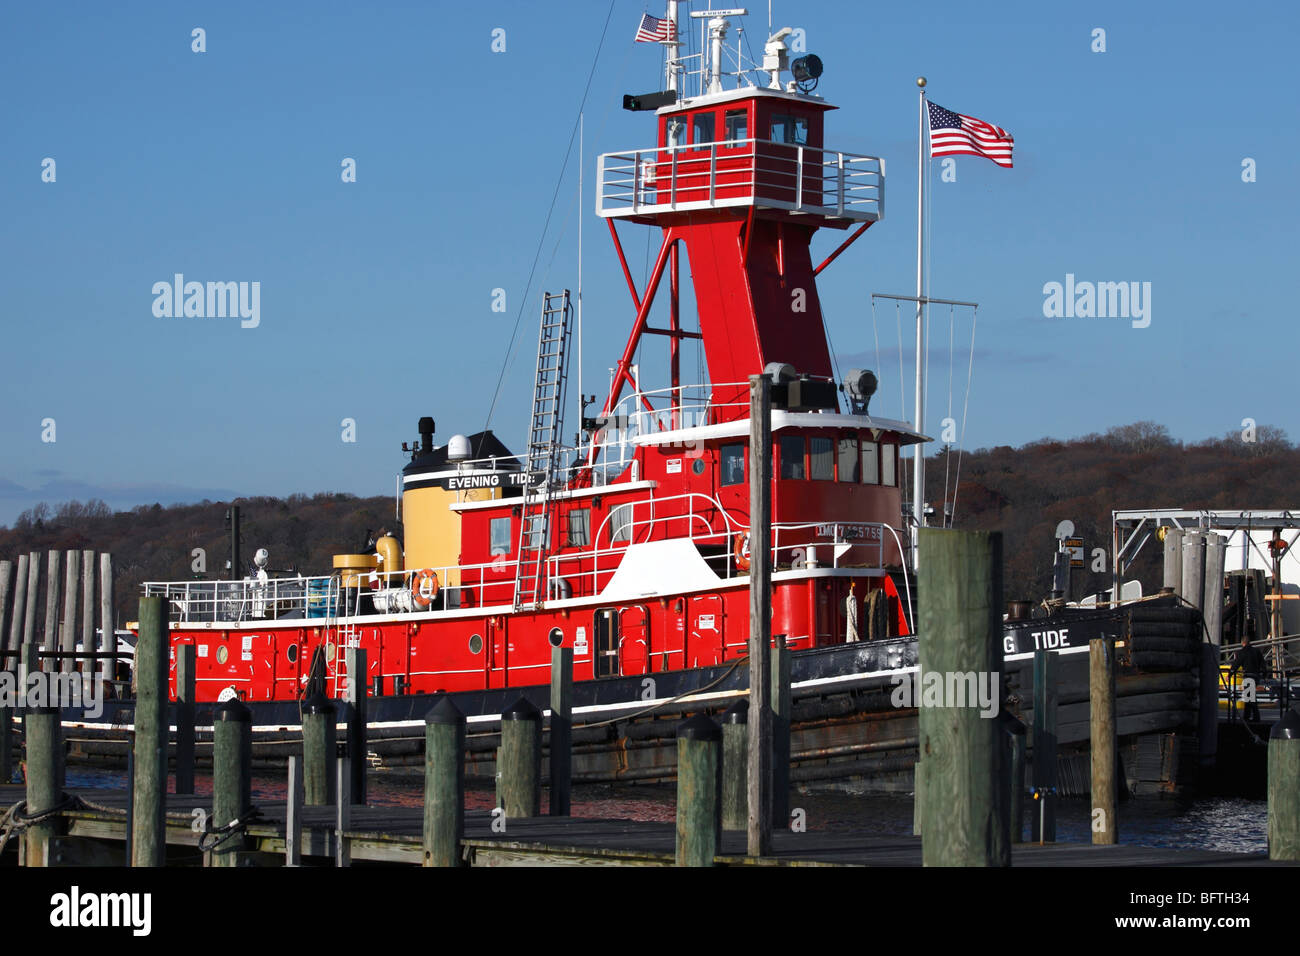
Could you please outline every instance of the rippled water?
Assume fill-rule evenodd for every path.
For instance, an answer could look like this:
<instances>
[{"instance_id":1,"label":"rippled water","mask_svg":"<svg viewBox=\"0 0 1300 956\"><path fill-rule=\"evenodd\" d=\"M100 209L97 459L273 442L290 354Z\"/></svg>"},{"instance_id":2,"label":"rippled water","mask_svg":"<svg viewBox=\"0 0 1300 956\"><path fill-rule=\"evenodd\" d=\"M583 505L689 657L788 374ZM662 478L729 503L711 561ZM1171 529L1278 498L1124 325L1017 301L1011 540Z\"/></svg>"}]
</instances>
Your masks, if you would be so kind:
<instances>
[{"instance_id":1,"label":"rippled water","mask_svg":"<svg viewBox=\"0 0 1300 956\"><path fill-rule=\"evenodd\" d=\"M1184 800L1145 798L1123 801L1118 808L1120 843L1176 848L1245 852L1266 852L1267 801L1226 798ZM808 828L840 833L866 831L883 835L912 834L913 802L911 795L858 794L839 790L792 793L791 807L804 809ZM594 785L573 788L572 815L582 817L671 822L675 816L675 792L671 786L618 786ZM423 786L417 779L396 779L373 775L369 781L369 803L378 806L420 806ZM1089 842L1091 838L1087 800L1067 799L1059 803L1056 830L1060 841ZM69 769L67 785L117 789L125 787L125 775L120 772ZM252 784L255 800L285 800L287 787L283 778L257 777ZM467 808L487 811L495 804L491 790L470 790L467 795ZM211 778L196 776L196 793L211 793Z\"/></svg>"}]
</instances>

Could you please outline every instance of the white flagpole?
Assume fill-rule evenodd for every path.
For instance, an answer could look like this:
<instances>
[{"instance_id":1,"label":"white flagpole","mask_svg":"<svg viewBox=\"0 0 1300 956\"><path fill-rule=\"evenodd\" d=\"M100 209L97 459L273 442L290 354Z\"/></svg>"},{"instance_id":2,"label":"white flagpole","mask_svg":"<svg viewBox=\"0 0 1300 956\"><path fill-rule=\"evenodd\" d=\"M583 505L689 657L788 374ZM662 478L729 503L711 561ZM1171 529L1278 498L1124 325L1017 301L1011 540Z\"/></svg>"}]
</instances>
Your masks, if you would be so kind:
<instances>
[{"instance_id":1,"label":"white flagpole","mask_svg":"<svg viewBox=\"0 0 1300 956\"><path fill-rule=\"evenodd\" d=\"M584 199L584 175L585 159L584 146L585 124L584 115L580 111L579 152L578 239L577 306L576 313L577 345L578 423L578 438L575 444L581 444L582 421L585 410L583 399L583 326L582 322L583 310L583 219L585 214Z\"/></svg>"},{"instance_id":2,"label":"white flagpole","mask_svg":"<svg viewBox=\"0 0 1300 956\"><path fill-rule=\"evenodd\" d=\"M916 354L915 431L923 434L924 422L924 348L923 261L925 172L924 163L925 131L928 125L925 93L926 77L918 77L916 81L919 91L918 138L918 204L916 294L917 299L916 324ZM913 517L918 534L913 546L913 569L919 566L919 529L925 524L924 505L924 459L923 442L914 446L913 493Z\"/></svg>"}]
</instances>

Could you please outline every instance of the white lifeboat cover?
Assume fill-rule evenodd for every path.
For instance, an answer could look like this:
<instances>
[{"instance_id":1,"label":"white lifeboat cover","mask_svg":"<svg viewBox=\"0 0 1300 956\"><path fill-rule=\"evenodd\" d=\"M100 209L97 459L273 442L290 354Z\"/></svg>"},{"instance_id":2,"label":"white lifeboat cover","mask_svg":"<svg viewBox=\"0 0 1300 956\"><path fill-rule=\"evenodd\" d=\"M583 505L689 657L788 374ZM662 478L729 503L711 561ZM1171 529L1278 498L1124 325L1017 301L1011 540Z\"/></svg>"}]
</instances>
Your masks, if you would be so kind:
<instances>
[{"instance_id":1,"label":"white lifeboat cover","mask_svg":"<svg viewBox=\"0 0 1300 956\"><path fill-rule=\"evenodd\" d=\"M705 561L692 541L684 539L670 539L631 545L627 548L619 567L601 593L601 598L615 600L656 596L719 586L721 580Z\"/></svg>"}]
</instances>

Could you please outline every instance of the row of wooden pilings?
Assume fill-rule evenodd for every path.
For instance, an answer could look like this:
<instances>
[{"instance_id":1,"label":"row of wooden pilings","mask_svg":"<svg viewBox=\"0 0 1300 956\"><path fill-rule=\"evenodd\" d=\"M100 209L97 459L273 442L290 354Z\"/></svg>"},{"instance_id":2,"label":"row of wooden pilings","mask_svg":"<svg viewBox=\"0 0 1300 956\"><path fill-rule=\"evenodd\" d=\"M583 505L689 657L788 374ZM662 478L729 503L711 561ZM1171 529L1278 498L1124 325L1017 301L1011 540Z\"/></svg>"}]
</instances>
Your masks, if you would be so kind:
<instances>
[{"instance_id":1,"label":"row of wooden pilings","mask_svg":"<svg viewBox=\"0 0 1300 956\"><path fill-rule=\"evenodd\" d=\"M100 553L98 580L95 571L95 550L52 550L47 553L44 610L43 639L38 642L37 619L41 604L41 553L37 552L19 556L17 561L0 560L0 646L5 658L5 669L16 670L13 660L24 646L39 643L48 660L58 662L54 669L68 674L76 669L76 649L79 642L86 653L95 650L95 619L97 610L101 631L99 669L104 680L112 680L112 653L115 649L113 593L114 582L112 555ZM96 582L99 591L96 609Z\"/></svg>"}]
</instances>

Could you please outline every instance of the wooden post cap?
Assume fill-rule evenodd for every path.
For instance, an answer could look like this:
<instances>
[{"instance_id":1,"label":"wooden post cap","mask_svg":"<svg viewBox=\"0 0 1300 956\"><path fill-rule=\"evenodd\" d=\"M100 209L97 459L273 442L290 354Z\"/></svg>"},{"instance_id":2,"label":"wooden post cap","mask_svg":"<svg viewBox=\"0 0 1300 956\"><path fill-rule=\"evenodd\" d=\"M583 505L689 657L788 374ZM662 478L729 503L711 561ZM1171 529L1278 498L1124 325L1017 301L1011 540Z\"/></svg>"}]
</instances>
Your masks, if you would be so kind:
<instances>
[{"instance_id":1,"label":"wooden post cap","mask_svg":"<svg viewBox=\"0 0 1300 956\"><path fill-rule=\"evenodd\" d=\"M1300 736L1300 717L1294 709L1289 709L1281 719L1271 727L1270 739L1294 739Z\"/></svg>"},{"instance_id":2,"label":"wooden post cap","mask_svg":"<svg viewBox=\"0 0 1300 956\"><path fill-rule=\"evenodd\" d=\"M238 722L243 723L251 723L251 712L248 707L238 700L232 700L223 703L214 708L213 715L214 721Z\"/></svg>"},{"instance_id":3,"label":"wooden post cap","mask_svg":"<svg viewBox=\"0 0 1300 956\"><path fill-rule=\"evenodd\" d=\"M309 696L303 701L302 708L303 714L334 714L336 705L322 694L317 693Z\"/></svg>"},{"instance_id":4,"label":"wooden post cap","mask_svg":"<svg viewBox=\"0 0 1300 956\"><path fill-rule=\"evenodd\" d=\"M716 741L721 739L721 729L717 723L703 714L699 714L677 725L676 735L679 740L683 739L707 741Z\"/></svg>"},{"instance_id":5,"label":"wooden post cap","mask_svg":"<svg viewBox=\"0 0 1300 956\"><path fill-rule=\"evenodd\" d=\"M502 721L541 721L541 711L525 697L521 696L513 705L501 714Z\"/></svg>"},{"instance_id":6,"label":"wooden post cap","mask_svg":"<svg viewBox=\"0 0 1300 956\"><path fill-rule=\"evenodd\" d=\"M465 717L449 696L444 694L426 716L425 721L427 725L435 724L456 725L465 724Z\"/></svg>"},{"instance_id":7,"label":"wooden post cap","mask_svg":"<svg viewBox=\"0 0 1300 956\"><path fill-rule=\"evenodd\" d=\"M740 699L724 712L721 719L724 724L734 725L747 723L747 719L749 707L749 701L746 699Z\"/></svg>"}]
</instances>

